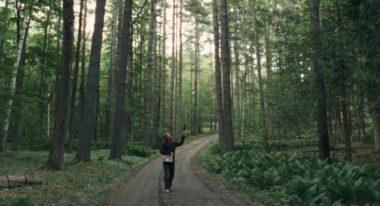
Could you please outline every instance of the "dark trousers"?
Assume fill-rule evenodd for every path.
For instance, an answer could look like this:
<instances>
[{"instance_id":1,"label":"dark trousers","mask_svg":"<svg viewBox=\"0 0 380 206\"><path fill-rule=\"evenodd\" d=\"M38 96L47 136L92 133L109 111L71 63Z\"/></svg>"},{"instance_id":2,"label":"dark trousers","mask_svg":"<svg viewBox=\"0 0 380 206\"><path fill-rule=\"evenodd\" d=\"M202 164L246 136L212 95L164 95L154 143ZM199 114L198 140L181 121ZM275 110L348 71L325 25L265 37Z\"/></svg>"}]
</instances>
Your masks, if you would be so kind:
<instances>
[{"instance_id":1,"label":"dark trousers","mask_svg":"<svg viewBox=\"0 0 380 206\"><path fill-rule=\"evenodd\" d=\"M164 162L163 164L164 174L164 179L165 189L169 189L171 187L174 176L175 170L175 164L173 163Z\"/></svg>"}]
</instances>

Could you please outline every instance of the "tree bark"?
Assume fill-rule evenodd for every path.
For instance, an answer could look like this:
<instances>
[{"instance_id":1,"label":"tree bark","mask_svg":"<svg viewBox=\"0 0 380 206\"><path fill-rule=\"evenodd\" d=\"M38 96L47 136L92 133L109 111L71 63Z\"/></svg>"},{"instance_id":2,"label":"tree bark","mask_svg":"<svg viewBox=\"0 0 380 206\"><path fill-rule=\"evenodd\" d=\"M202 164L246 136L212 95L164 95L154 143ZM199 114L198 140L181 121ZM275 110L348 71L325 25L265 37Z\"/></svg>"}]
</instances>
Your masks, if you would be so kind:
<instances>
[{"instance_id":1,"label":"tree bark","mask_svg":"<svg viewBox=\"0 0 380 206\"><path fill-rule=\"evenodd\" d=\"M73 4L73 0L63 0L63 18L64 22L63 37L63 41L61 63L59 73L59 78L57 84L56 105L55 120L52 143L49 154L49 158L45 168L58 170L62 169L63 158L64 150L64 140L66 132L68 117L69 106L70 92L69 85L70 87L70 71L72 59L73 35L73 27L74 17Z\"/></svg>"},{"instance_id":2,"label":"tree bark","mask_svg":"<svg viewBox=\"0 0 380 206\"><path fill-rule=\"evenodd\" d=\"M130 29L132 14L132 8L133 0L125 0L124 3L123 22L121 31L121 35L119 35L118 43L119 55L119 62L117 74L116 85L116 101L115 110L113 116L113 126L111 136L112 137L110 159L121 159L122 154L125 147L126 146L123 142L125 131L124 133L125 119L126 113L125 109L126 85L126 72L128 63L129 49L130 46L129 41L130 33Z\"/></svg>"},{"instance_id":3,"label":"tree bark","mask_svg":"<svg viewBox=\"0 0 380 206\"><path fill-rule=\"evenodd\" d=\"M27 33L30 21L32 9L32 7L30 7L30 9L24 18L22 30L21 30L19 39L17 42L16 60L15 60L12 73L10 85L10 90L9 94L10 98L7 101L5 108L5 116L3 121L1 125L2 126L0 136L0 152L4 151L5 149L5 145L7 140L10 118L14 101L14 97L16 89L16 84L19 70L23 68L20 66L22 59L22 55L25 51Z\"/></svg>"},{"instance_id":4,"label":"tree bark","mask_svg":"<svg viewBox=\"0 0 380 206\"><path fill-rule=\"evenodd\" d=\"M214 46L214 50L215 70L215 87L217 104L218 122L218 126L219 140L221 143L225 139L224 124L223 100L222 85L222 76L220 59L219 55L220 51L219 44L220 46L219 31L218 4L217 0L213 0L212 2L213 24Z\"/></svg>"},{"instance_id":5,"label":"tree bark","mask_svg":"<svg viewBox=\"0 0 380 206\"><path fill-rule=\"evenodd\" d=\"M80 119L83 119L84 114L85 96L85 85L86 79L85 75L86 55L86 43L88 38L88 34L86 37L87 20L86 22L87 16L87 2L84 6L83 28L81 29L83 30L81 54L81 67L80 72L81 76L80 76L79 95L79 101L80 115Z\"/></svg>"},{"instance_id":6,"label":"tree bark","mask_svg":"<svg viewBox=\"0 0 380 206\"><path fill-rule=\"evenodd\" d=\"M155 54L156 42L156 0L151 0L150 13L149 33L148 48L148 54L147 65L145 85L145 114L144 123L145 127L144 132L144 140L145 144L151 146L153 142L153 138L155 138L155 133L154 135L153 128L155 119L154 115L155 99L154 86L155 88L155 75L154 77L156 62L156 52Z\"/></svg>"},{"instance_id":7,"label":"tree bark","mask_svg":"<svg viewBox=\"0 0 380 206\"><path fill-rule=\"evenodd\" d=\"M311 7L311 32L312 52L312 56L314 72L314 86L317 104L317 123L319 138L319 155L322 160L330 160L329 141L327 118L326 93L324 78L323 69L321 62L321 46L320 27L319 12L320 0L309 0Z\"/></svg>"},{"instance_id":8,"label":"tree bark","mask_svg":"<svg viewBox=\"0 0 380 206\"><path fill-rule=\"evenodd\" d=\"M69 135L68 133L69 141L69 147L68 149L70 153L72 152L72 148L73 140L77 135L76 129L76 125L74 122L75 108L77 89L78 82L78 78L80 59L80 54L82 35L83 12L84 8L85 0L80 0L80 10L79 14L77 39L75 55L75 62L73 74L73 78L71 92L70 107L69 128Z\"/></svg>"},{"instance_id":9,"label":"tree bark","mask_svg":"<svg viewBox=\"0 0 380 206\"><path fill-rule=\"evenodd\" d=\"M175 131L174 120L174 98L175 70L175 63L176 65L175 58L175 51L176 47L175 46L175 42L176 38L175 37L176 21L175 16L176 0L173 0L173 7L172 22L173 20L172 30L173 34L172 35L172 58L171 73L170 92L170 98L169 121L170 131L173 135Z\"/></svg>"},{"instance_id":10,"label":"tree bark","mask_svg":"<svg viewBox=\"0 0 380 206\"><path fill-rule=\"evenodd\" d=\"M165 103L166 89L166 37L167 39L166 32L166 26L167 22L166 15L166 0L163 0L163 23L162 28L163 26L162 43L162 51L161 72L161 84L160 105L159 125L159 133L163 132L163 128L166 126L165 121L166 117L165 113L165 109L166 101Z\"/></svg>"},{"instance_id":11,"label":"tree bark","mask_svg":"<svg viewBox=\"0 0 380 206\"><path fill-rule=\"evenodd\" d=\"M254 15L253 19L254 39L254 43L256 47L256 61L257 65L258 81L259 89L260 115L261 131L263 146L265 151L267 152L269 151L268 142L268 135L266 119L265 101L264 92L264 88L261 69L261 47L259 39L259 34L257 20L257 15L256 0L252 0L252 8Z\"/></svg>"},{"instance_id":12,"label":"tree bark","mask_svg":"<svg viewBox=\"0 0 380 206\"><path fill-rule=\"evenodd\" d=\"M47 91L46 88L47 87L46 82L47 80L46 75L47 67L46 62L46 58L41 58L41 65L40 78L39 99L39 111L38 122L37 126L39 129L38 133L38 137L42 137L43 136L44 128L44 123L46 107L44 99L45 96ZM50 3L49 8L44 24L44 32L43 43L42 50L43 48L43 53L46 53L48 49L48 31L51 19L50 19L52 11L52 6Z\"/></svg>"},{"instance_id":13,"label":"tree bark","mask_svg":"<svg viewBox=\"0 0 380 206\"><path fill-rule=\"evenodd\" d=\"M184 115L182 91L182 86L183 76L182 78L183 70L183 52L182 33L183 13L183 0L179 0L180 7L179 20L179 35L178 33L179 39L179 56L178 75L178 85L177 83L178 91L178 127L177 132L178 130L178 135L180 138L183 134L184 123L184 119L183 115Z\"/></svg>"},{"instance_id":14,"label":"tree bark","mask_svg":"<svg viewBox=\"0 0 380 206\"><path fill-rule=\"evenodd\" d=\"M94 31L92 39L89 67L88 71L86 89L85 100L84 115L82 121L82 126L79 133L79 138L78 150L76 156L76 161L91 161L90 153L91 141L91 137L93 139L96 120L95 121L97 110L97 100L99 84L99 76L101 53L103 34L104 20L106 0L96 0L95 20Z\"/></svg>"},{"instance_id":15,"label":"tree bark","mask_svg":"<svg viewBox=\"0 0 380 206\"><path fill-rule=\"evenodd\" d=\"M21 134L22 128L22 120L21 116L23 108L22 103L23 103L20 98L21 97L21 93L24 81L24 69L26 57L27 38L28 34L31 16L31 11L30 11L29 15L29 20L26 26L23 45L22 50L20 64L18 65L16 83L14 95L15 100L13 106L11 113L11 119L13 119L13 124L11 128L12 146L12 150L15 151L18 149L18 146Z\"/></svg>"},{"instance_id":16,"label":"tree bark","mask_svg":"<svg viewBox=\"0 0 380 206\"><path fill-rule=\"evenodd\" d=\"M0 189L9 189L13 188L20 187L37 184L41 184L43 183L43 179L42 178L38 176L20 175L3 175L1 176L0 177Z\"/></svg>"},{"instance_id":17,"label":"tree bark","mask_svg":"<svg viewBox=\"0 0 380 206\"><path fill-rule=\"evenodd\" d=\"M352 161L351 136L351 128L349 120L348 107L349 109L348 103L348 99L346 90L346 86L347 76L345 64L345 55L344 57L345 52L344 45L345 45L342 25L342 19L340 11L340 7L339 0L336 2L337 12L337 25L339 34L338 47L339 54L337 64L339 68L340 86L342 98L340 102L342 112L343 120L343 130L345 139L346 153L346 160L351 161Z\"/></svg>"},{"instance_id":18,"label":"tree bark","mask_svg":"<svg viewBox=\"0 0 380 206\"><path fill-rule=\"evenodd\" d=\"M194 56L194 67L195 65L194 74L194 78L193 93L192 91L193 97L193 121L191 133L194 135L198 133L199 119L198 101L199 83L199 75L200 71L199 67L200 63L199 64L200 59L199 50L199 40L200 36L199 27L199 22L198 17L195 17L195 42L194 49L195 47Z\"/></svg>"},{"instance_id":19,"label":"tree bark","mask_svg":"<svg viewBox=\"0 0 380 206\"><path fill-rule=\"evenodd\" d=\"M374 110L371 112L372 126L373 124L374 134L374 149L376 153L379 153L380 151L380 109L376 110Z\"/></svg>"},{"instance_id":20,"label":"tree bark","mask_svg":"<svg viewBox=\"0 0 380 206\"><path fill-rule=\"evenodd\" d=\"M111 25L111 33L110 60L108 72L107 83L107 89L105 119L105 137L108 139L112 138L111 137L111 130L112 126L111 121L113 108L114 98L114 84L115 78L116 60L116 55L117 33L117 28L118 22L117 15L120 9L118 6L118 1L120 0L113 0L113 7Z\"/></svg>"},{"instance_id":21,"label":"tree bark","mask_svg":"<svg viewBox=\"0 0 380 206\"><path fill-rule=\"evenodd\" d=\"M238 34L239 30L238 26L238 22L236 19L235 27L234 25L235 32L233 48L234 52L234 57L235 63L234 61L235 72L234 93L234 101L233 101L235 106L234 108L235 110L236 124L235 124L238 131L240 136L241 136L241 131L239 131L241 127L239 127L242 121L241 101L240 88L240 58L239 60L240 51L239 38ZM236 16L240 15L236 11Z\"/></svg>"},{"instance_id":22,"label":"tree bark","mask_svg":"<svg viewBox=\"0 0 380 206\"><path fill-rule=\"evenodd\" d=\"M220 38L221 44L220 42L221 54L221 65L223 72L223 97L224 105L223 103L224 109L224 129L225 135L221 143L221 152L224 153L234 150L234 144L232 124L232 111L230 85L230 49L229 45L228 24L228 9L227 0L220 0L220 27L221 33Z\"/></svg>"}]
</instances>

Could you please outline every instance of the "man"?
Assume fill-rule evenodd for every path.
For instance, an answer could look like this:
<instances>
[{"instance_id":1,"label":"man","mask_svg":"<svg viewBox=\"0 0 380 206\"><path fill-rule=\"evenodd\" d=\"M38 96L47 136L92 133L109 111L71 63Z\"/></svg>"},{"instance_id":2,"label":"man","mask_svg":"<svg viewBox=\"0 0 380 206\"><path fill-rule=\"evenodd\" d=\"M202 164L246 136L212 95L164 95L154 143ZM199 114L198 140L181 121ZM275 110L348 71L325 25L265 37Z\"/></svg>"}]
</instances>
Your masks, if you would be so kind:
<instances>
[{"instance_id":1,"label":"man","mask_svg":"<svg viewBox=\"0 0 380 206\"><path fill-rule=\"evenodd\" d=\"M174 176L175 168L175 153L176 147L181 146L184 142L184 138L185 136L183 135L181 140L179 143L175 142L172 141L172 138L171 133L168 132L163 135L164 141L161 146L160 152L163 156L163 162L164 176L165 192L170 192L170 190Z\"/></svg>"}]
</instances>

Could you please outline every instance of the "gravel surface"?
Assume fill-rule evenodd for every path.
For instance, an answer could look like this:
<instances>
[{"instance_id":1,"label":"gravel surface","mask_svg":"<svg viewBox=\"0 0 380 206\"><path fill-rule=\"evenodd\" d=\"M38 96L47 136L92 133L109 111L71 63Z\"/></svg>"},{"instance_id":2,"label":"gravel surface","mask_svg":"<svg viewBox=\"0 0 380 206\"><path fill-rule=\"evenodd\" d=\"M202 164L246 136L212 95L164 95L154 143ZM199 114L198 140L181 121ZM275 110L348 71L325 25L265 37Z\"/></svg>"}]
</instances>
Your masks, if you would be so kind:
<instances>
[{"instance_id":1,"label":"gravel surface","mask_svg":"<svg viewBox=\"0 0 380 206\"><path fill-rule=\"evenodd\" d=\"M231 206L258 205L251 202L244 196L225 186L219 181L212 177L203 169L197 163L197 158L202 148L212 141L217 140L217 135L213 135L196 140L177 148L176 155L176 168L171 193L164 192L163 177L163 171L161 157L154 159L138 171L123 184L112 196L110 201L110 205L114 206L225 206L229 205Z\"/></svg>"}]
</instances>

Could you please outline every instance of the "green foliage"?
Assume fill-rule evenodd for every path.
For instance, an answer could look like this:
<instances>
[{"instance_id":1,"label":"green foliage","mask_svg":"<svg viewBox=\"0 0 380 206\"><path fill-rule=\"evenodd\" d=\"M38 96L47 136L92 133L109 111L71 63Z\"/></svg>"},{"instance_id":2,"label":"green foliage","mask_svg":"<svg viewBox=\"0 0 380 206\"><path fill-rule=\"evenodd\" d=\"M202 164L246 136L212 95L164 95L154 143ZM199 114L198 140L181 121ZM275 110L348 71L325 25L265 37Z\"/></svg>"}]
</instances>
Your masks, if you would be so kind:
<instances>
[{"instance_id":1,"label":"green foliage","mask_svg":"<svg viewBox=\"0 0 380 206\"><path fill-rule=\"evenodd\" d=\"M50 148L51 143L51 139L42 138L33 140L27 139L23 141L22 142L21 148L26 150L37 151L48 151ZM131 156L142 157L146 158L154 155L158 152L157 151L145 146L139 145L135 145L131 144L127 146L128 154L129 155ZM109 149L110 147L110 140L96 139L91 141L91 149L94 150L102 150ZM78 148L78 141L75 141L71 143L71 146L74 151ZM70 145L70 141L66 140L65 145L65 149L68 149Z\"/></svg>"},{"instance_id":2,"label":"green foliage","mask_svg":"<svg viewBox=\"0 0 380 206\"><path fill-rule=\"evenodd\" d=\"M269 141L269 146L271 150L283 150L295 148L309 147L314 146L318 146L318 140L314 139L286 139L282 140L273 140Z\"/></svg>"},{"instance_id":3,"label":"green foliage","mask_svg":"<svg viewBox=\"0 0 380 206\"><path fill-rule=\"evenodd\" d=\"M25 151L0 153L0 175L7 174L16 174L37 175L42 177L45 182L41 185L36 185L22 189L4 190L0 191L0 206L17 205L106 205L109 201L108 197L115 189L130 173L133 169L149 160L149 158L145 158L126 155L123 156L123 161L111 161L106 158L109 154L109 150L98 150L92 152L93 159L91 163L83 163L73 164L72 160L75 154L65 154L64 169L59 171L42 170L38 169L46 163L48 154L47 152L29 152Z\"/></svg>"},{"instance_id":4,"label":"green foliage","mask_svg":"<svg viewBox=\"0 0 380 206\"><path fill-rule=\"evenodd\" d=\"M143 157L149 157L155 154L157 154L157 151L150 149L149 147L137 145L131 145L127 147L128 155L132 156Z\"/></svg>"},{"instance_id":5,"label":"green foliage","mask_svg":"<svg viewBox=\"0 0 380 206\"><path fill-rule=\"evenodd\" d=\"M10 202L4 200L0 198L0 206L28 206L33 205L29 197L17 197L13 199L9 201Z\"/></svg>"},{"instance_id":6,"label":"green foliage","mask_svg":"<svg viewBox=\"0 0 380 206\"><path fill-rule=\"evenodd\" d=\"M203 163L212 171L223 176L242 189L254 195L256 191L263 191L276 197L270 204L289 205L336 205L357 204L361 205L366 204L377 204L380 200L380 168L375 166L360 166L347 162L334 162L330 164L322 161L314 157L307 157L290 155L282 153L264 153L260 145L254 142L237 142L236 151L221 155L217 152L218 144L212 144L202 156Z\"/></svg>"}]
</instances>

